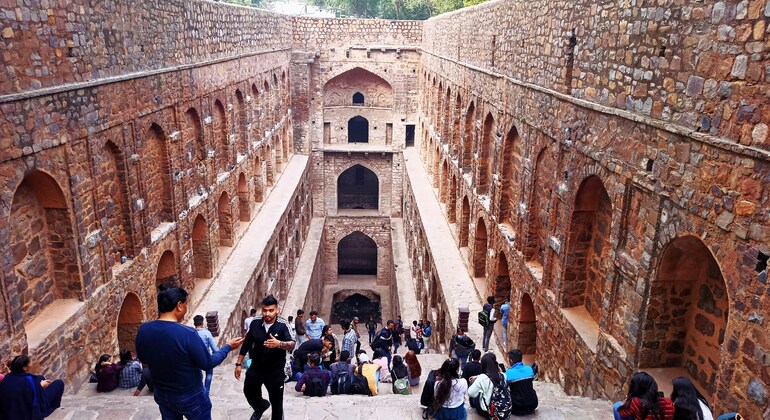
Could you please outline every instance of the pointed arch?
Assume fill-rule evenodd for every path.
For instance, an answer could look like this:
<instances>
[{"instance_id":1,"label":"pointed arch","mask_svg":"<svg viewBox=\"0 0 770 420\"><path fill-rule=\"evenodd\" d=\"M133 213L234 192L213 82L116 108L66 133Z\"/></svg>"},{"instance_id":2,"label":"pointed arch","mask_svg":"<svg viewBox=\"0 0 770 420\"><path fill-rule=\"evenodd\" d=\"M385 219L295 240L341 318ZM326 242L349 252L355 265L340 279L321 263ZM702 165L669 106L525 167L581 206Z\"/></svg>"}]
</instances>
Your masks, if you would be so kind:
<instances>
[{"instance_id":1,"label":"pointed arch","mask_svg":"<svg viewBox=\"0 0 770 420\"><path fill-rule=\"evenodd\" d=\"M492 175L492 155L494 151L495 120L491 112L486 115L483 125L482 138L478 150L478 160L476 178L477 192L481 195L489 195Z\"/></svg>"},{"instance_id":2,"label":"pointed arch","mask_svg":"<svg viewBox=\"0 0 770 420\"><path fill-rule=\"evenodd\" d=\"M195 277L201 279L210 279L213 275L213 258L210 241L209 232L209 227L205 219L202 215L198 215L195 220L193 225L191 239L192 239L193 261L193 269Z\"/></svg>"},{"instance_id":3,"label":"pointed arch","mask_svg":"<svg viewBox=\"0 0 770 420\"><path fill-rule=\"evenodd\" d=\"M146 218L149 230L155 229L160 223L173 221L171 180L170 175L170 162L167 147L167 136L158 124L152 124L147 133L142 152L142 178L145 182L146 200L147 207Z\"/></svg>"},{"instance_id":4,"label":"pointed arch","mask_svg":"<svg viewBox=\"0 0 770 420\"><path fill-rule=\"evenodd\" d=\"M167 249L161 256L159 260L156 272L156 287L164 284L174 286L181 286L179 279L179 272L177 266L176 258L173 252Z\"/></svg>"},{"instance_id":5,"label":"pointed arch","mask_svg":"<svg viewBox=\"0 0 770 420\"><path fill-rule=\"evenodd\" d=\"M475 106L473 101L471 101L467 109L465 117L465 126L462 141L462 150L461 165L464 171L468 171L472 167L473 161L473 152L474 134Z\"/></svg>"},{"instance_id":6,"label":"pointed arch","mask_svg":"<svg viewBox=\"0 0 770 420\"><path fill-rule=\"evenodd\" d=\"M368 168L357 163L341 173L337 179L337 206L338 210L345 209L353 209L376 210L379 208L379 180L376 174Z\"/></svg>"},{"instance_id":7,"label":"pointed arch","mask_svg":"<svg viewBox=\"0 0 770 420\"><path fill-rule=\"evenodd\" d=\"M518 195L519 187L519 173L521 169L521 140L517 128L513 124L506 136L502 156L502 184L499 208L499 220L503 223L505 223L512 227L514 226L513 218L515 214L519 199Z\"/></svg>"},{"instance_id":8,"label":"pointed arch","mask_svg":"<svg viewBox=\"0 0 770 420\"><path fill-rule=\"evenodd\" d=\"M517 345L524 355L533 360L535 359L537 352L537 331L536 314L533 301L531 297L528 293L524 293L521 298L519 308L519 313L518 334Z\"/></svg>"},{"instance_id":9,"label":"pointed arch","mask_svg":"<svg viewBox=\"0 0 770 420\"><path fill-rule=\"evenodd\" d=\"M372 238L360 231L354 231L340 240L337 247L338 267L338 275L377 275L377 260L378 252L376 243Z\"/></svg>"},{"instance_id":10,"label":"pointed arch","mask_svg":"<svg viewBox=\"0 0 770 420\"><path fill-rule=\"evenodd\" d=\"M368 143L369 139L369 121L362 116L358 115L348 120L348 143Z\"/></svg>"},{"instance_id":11,"label":"pointed arch","mask_svg":"<svg viewBox=\"0 0 770 420\"><path fill-rule=\"evenodd\" d=\"M459 232L459 243L460 247L467 247L468 245L469 232L470 216L470 206L469 201L467 196L464 196L462 202L461 216L461 220Z\"/></svg>"},{"instance_id":12,"label":"pointed arch","mask_svg":"<svg viewBox=\"0 0 770 420\"><path fill-rule=\"evenodd\" d=\"M134 255L133 236L133 229L131 223L130 202L126 189L126 167L123 153L113 141L106 141L101 153L102 164L97 166L98 175L99 203L101 207L99 211L100 217L107 220L107 226L103 226L107 234L103 237L107 243L105 247L113 265L119 262L121 255L129 256Z\"/></svg>"},{"instance_id":13,"label":"pointed arch","mask_svg":"<svg viewBox=\"0 0 770 420\"><path fill-rule=\"evenodd\" d=\"M117 334L118 346L120 350L129 350L132 354L136 354L136 348L135 341L138 330L142 323L144 317L142 304L140 298L134 292L128 292L124 298L119 312L117 324Z\"/></svg>"},{"instance_id":14,"label":"pointed arch","mask_svg":"<svg viewBox=\"0 0 770 420\"><path fill-rule=\"evenodd\" d=\"M230 198L226 191L223 191L218 201L218 210L219 232L219 246L226 247L231 247L234 243L234 231L232 214L231 209L231 203Z\"/></svg>"},{"instance_id":15,"label":"pointed arch","mask_svg":"<svg viewBox=\"0 0 770 420\"><path fill-rule=\"evenodd\" d=\"M225 108L220 100L216 99L214 105L214 115L213 128L215 141L214 144L217 151L218 160L217 158L218 165L217 169L219 173L224 173L228 171L228 166L231 162L231 154L229 142L229 134Z\"/></svg>"},{"instance_id":16,"label":"pointed arch","mask_svg":"<svg viewBox=\"0 0 770 420\"><path fill-rule=\"evenodd\" d=\"M246 222L250 221L249 191L248 183L246 180L245 174L241 172L238 179L238 186L239 208L239 220L242 222Z\"/></svg>"},{"instance_id":17,"label":"pointed arch","mask_svg":"<svg viewBox=\"0 0 770 420\"><path fill-rule=\"evenodd\" d=\"M236 136L239 150L239 153L246 155L248 152L247 119L247 114L246 107L243 95L239 89L236 89L235 94L236 101L235 102L235 111L234 109L235 122L233 125L233 130Z\"/></svg>"}]
</instances>

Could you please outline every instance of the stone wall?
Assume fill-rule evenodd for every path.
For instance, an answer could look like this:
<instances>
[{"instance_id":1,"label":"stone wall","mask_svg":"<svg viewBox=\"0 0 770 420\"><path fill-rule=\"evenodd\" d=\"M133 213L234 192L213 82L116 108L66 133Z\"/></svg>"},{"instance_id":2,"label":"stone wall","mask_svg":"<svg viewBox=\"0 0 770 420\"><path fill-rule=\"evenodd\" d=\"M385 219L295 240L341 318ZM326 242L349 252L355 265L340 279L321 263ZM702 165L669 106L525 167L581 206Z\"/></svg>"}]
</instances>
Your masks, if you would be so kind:
<instances>
[{"instance_id":1,"label":"stone wall","mask_svg":"<svg viewBox=\"0 0 770 420\"><path fill-rule=\"evenodd\" d=\"M393 263L389 217L326 217L322 245L324 250L323 275L324 284L333 284L338 282L338 243L345 237L355 232L360 232L372 239L377 247L377 259L376 280L378 285L391 285L393 281L392 272Z\"/></svg>"},{"instance_id":2,"label":"stone wall","mask_svg":"<svg viewBox=\"0 0 770 420\"><path fill-rule=\"evenodd\" d=\"M729 310L720 316L714 308L705 316L691 310L687 331L705 331L712 344L684 344L686 356L680 365L704 385L718 411L737 409L757 418L767 414L768 362L764 355L770 344L756 338L770 309L767 304L767 268L762 262L770 250L769 216L765 212L770 167L761 115L767 112L758 92L769 87L763 73L768 63L752 39L766 23L766 1L704 4L691 1L665 8L651 5L527 3L496 1L433 18L425 22L420 87L421 153L438 189L446 191L448 220L456 222L457 246L473 245L474 223L482 217L488 229L488 248L495 251L486 263L488 292L493 292L496 260L505 254L513 284L511 319L519 319L522 294L529 293L535 306L537 360L549 360L542 368L544 379L560 382L570 394L622 398L625 382L641 365L643 350L651 343L641 328L660 311L652 294L664 251L673 241L692 236L708 251L697 260L702 268L712 257L724 282ZM598 335L583 334L573 325L575 308L565 305L566 273L575 272L577 259L568 257L574 239L568 229L579 216L576 201L581 184L594 175L601 181L611 205L607 234L603 234L602 271L584 271L595 278L591 307L579 321L594 322ZM489 115L493 117L489 194L480 194L484 130ZM575 28L574 53L564 51ZM518 334L511 335L510 346L517 346Z\"/></svg>"}]
</instances>

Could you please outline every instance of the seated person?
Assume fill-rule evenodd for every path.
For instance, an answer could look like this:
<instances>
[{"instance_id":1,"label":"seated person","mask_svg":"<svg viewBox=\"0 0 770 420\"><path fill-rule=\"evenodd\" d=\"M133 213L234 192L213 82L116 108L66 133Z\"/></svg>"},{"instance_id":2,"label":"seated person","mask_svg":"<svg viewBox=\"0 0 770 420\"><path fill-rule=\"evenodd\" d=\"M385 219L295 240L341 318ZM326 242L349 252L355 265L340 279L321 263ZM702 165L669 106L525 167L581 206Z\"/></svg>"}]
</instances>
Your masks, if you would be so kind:
<instances>
[{"instance_id":1,"label":"seated person","mask_svg":"<svg viewBox=\"0 0 770 420\"><path fill-rule=\"evenodd\" d=\"M123 367L121 364L112 363L110 355L102 354L95 365L95 372L97 380L97 392L110 392L118 387L119 383L119 374Z\"/></svg>"},{"instance_id":2,"label":"seated person","mask_svg":"<svg viewBox=\"0 0 770 420\"><path fill-rule=\"evenodd\" d=\"M379 382L388 383L392 381L390 376L389 363L388 359L385 354L385 353L378 349L374 351L372 363L380 366L380 373Z\"/></svg>"},{"instance_id":3,"label":"seated person","mask_svg":"<svg viewBox=\"0 0 770 420\"><path fill-rule=\"evenodd\" d=\"M350 387L354 373L355 366L353 364L349 363L350 355L349 351L345 350L340 352L340 360L334 363L330 367L332 377L330 390L334 394L340 394L347 393L343 389ZM341 381L343 384L339 385Z\"/></svg>"},{"instance_id":4,"label":"seated person","mask_svg":"<svg viewBox=\"0 0 770 420\"><path fill-rule=\"evenodd\" d=\"M140 363L132 358L131 352L127 350L123 350L120 354L120 359L119 363L122 367L119 374L119 387L122 389L136 388L140 383L143 369Z\"/></svg>"},{"instance_id":5,"label":"seated person","mask_svg":"<svg viewBox=\"0 0 770 420\"><path fill-rule=\"evenodd\" d=\"M319 352L314 352L309 355L308 360L310 367L310 369L304 372L294 388L298 392L303 392L304 396L318 397L325 396L332 378L330 372L320 368L321 362L321 356Z\"/></svg>"},{"instance_id":6,"label":"seated person","mask_svg":"<svg viewBox=\"0 0 770 420\"><path fill-rule=\"evenodd\" d=\"M614 416L615 420L639 420L655 418L661 420L674 420L675 408L673 402L659 393L656 381L650 375L645 372L637 372L632 377L629 384L627 396L625 402L618 402L613 406Z\"/></svg>"},{"instance_id":7,"label":"seated person","mask_svg":"<svg viewBox=\"0 0 770 420\"><path fill-rule=\"evenodd\" d=\"M530 414L534 412L538 405L538 398L533 386L534 379L536 374L532 367L522 364L523 355L519 349L513 349L508 354L509 363L512 365L506 372L506 379L508 383L511 395L512 407L512 414L516 416L522 416Z\"/></svg>"},{"instance_id":8,"label":"seated person","mask_svg":"<svg viewBox=\"0 0 770 420\"><path fill-rule=\"evenodd\" d=\"M362 375L366 378L372 396L376 396L378 393L378 386L379 382L378 378L381 370L381 366L377 364L373 364L369 359L368 355L363 350L359 355L359 365L355 372L357 376L360 368Z\"/></svg>"},{"instance_id":9,"label":"seated person","mask_svg":"<svg viewBox=\"0 0 770 420\"><path fill-rule=\"evenodd\" d=\"M50 415L60 406L64 388L64 384L62 380L47 381L43 376L28 373L30 361L29 356L21 355L13 358L10 364L10 371L0 382L0 418L9 419L41 419Z\"/></svg>"},{"instance_id":10,"label":"seated person","mask_svg":"<svg viewBox=\"0 0 770 420\"><path fill-rule=\"evenodd\" d=\"M416 355L421 353L422 346L418 340L410 336L407 336L406 341L406 345L409 351L413 351Z\"/></svg>"},{"instance_id":11,"label":"seated person","mask_svg":"<svg viewBox=\"0 0 770 420\"><path fill-rule=\"evenodd\" d=\"M326 336L321 339L311 339L304 342L294 350L293 355L295 359L298 372L299 371L304 371L304 368L308 361L308 355L313 352L317 352L320 354L326 353L333 347L333 338Z\"/></svg>"},{"instance_id":12,"label":"seated person","mask_svg":"<svg viewBox=\"0 0 770 420\"><path fill-rule=\"evenodd\" d=\"M133 395L135 396L139 396L146 385L150 393L154 393L154 385L151 374L149 366L147 363L142 363L142 374L138 385Z\"/></svg>"},{"instance_id":13,"label":"seated person","mask_svg":"<svg viewBox=\"0 0 770 420\"><path fill-rule=\"evenodd\" d=\"M421 372L422 374L421 366L417 357L415 353L409 350L404 357L404 361L408 367L409 373L409 382L412 387L417 386L420 382Z\"/></svg>"}]
</instances>

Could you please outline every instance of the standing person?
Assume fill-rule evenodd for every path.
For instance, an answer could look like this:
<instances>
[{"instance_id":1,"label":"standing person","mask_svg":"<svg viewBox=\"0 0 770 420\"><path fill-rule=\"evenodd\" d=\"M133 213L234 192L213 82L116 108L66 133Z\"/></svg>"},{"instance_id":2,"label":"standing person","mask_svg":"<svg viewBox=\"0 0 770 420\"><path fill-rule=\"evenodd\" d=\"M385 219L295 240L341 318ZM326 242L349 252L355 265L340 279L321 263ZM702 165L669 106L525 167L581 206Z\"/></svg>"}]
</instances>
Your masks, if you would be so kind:
<instances>
[{"instance_id":1,"label":"standing person","mask_svg":"<svg viewBox=\"0 0 770 420\"><path fill-rule=\"evenodd\" d=\"M512 414L518 416L523 416L528 415L534 412L538 405L538 397L533 385L535 375L537 366L530 367L522 363L523 357L522 352L518 349L513 349L508 354L508 358L511 366L505 373L511 394L511 402Z\"/></svg>"},{"instance_id":2,"label":"standing person","mask_svg":"<svg viewBox=\"0 0 770 420\"><path fill-rule=\"evenodd\" d=\"M292 340L296 342L296 327L294 321L294 317L292 316L288 316L287 322L288 324L289 330Z\"/></svg>"},{"instance_id":3,"label":"standing person","mask_svg":"<svg viewBox=\"0 0 770 420\"><path fill-rule=\"evenodd\" d=\"M510 297L508 297L505 302L501 305L500 309L500 313L502 317L502 322L503 340L504 348L507 349L508 345L508 324L510 308Z\"/></svg>"},{"instance_id":4,"label":"standing person","mask_svg":"<svg viewBox=\"0 0 770 420\"><path fill-rule=\"evenodd\" d=\"M418 340L421 336L422 332L422 327L419 326L417 320L413 320L412 325L411 327L410 325L410 336Z\"/></svg>"},{"instance_id":5,"label":"standing person","mask_svg":"<svg viewBox=\"0 0 770 420\"><path fill-rule=\"evenodd\" d=\"M29 373L30 358L24 355L20 355L13 358L10 363L10 371L0 382L0 418L9 419L42 419L50 415L61 405L61 401L64 390L64 382L60 380L47 380L42 376Z\"/></svg>"},{"instance_id":6,"label":"standing person","mask_svg":"<svg viewBox=\"0 0 770 420\"><path fill-rule=\"evenodd\" d=\"M392 332L393 336L393 355L397 354L397 349L401 346L402 342L401 336L404 332L403 323L401 320L401 316L399 315L394 323L394 327Z\"/></svg>"},{"instance_id":7,"label":"standing person","mask_svg":"<svg viewBox=\"0 0 770 420\"><path fill-rule=\"evenodd\" d=\"M255 308L251 308L249 313L249 317L247 317L244 321L244 335L248 332L251 322L254 320L257 314L257 310Z\"/></svg>"},{"instance_id":8,"label":"standing person","mask_svg":"<svg viewBox=\"0 0 770 420\"><path fill-rule=\"evenodd\" d=\"M307 340L306 329L304 318L304 310L300 309L296 313L295 326L296 340L297 338L296 345L297 347Z\"/></svg>"},{"instance_id":9,"label":"standing person","mask_svg":"<svg viewBox=\"0 0 770 420\"><path fill-rule=\"evenodd\" d=\"M286 352L295 349L295 342L291 340L287 321L282 318L278 317L278 301L273 295L269 295L262 300L262 314L253 321L235 365L234 376L238 381L241 376L243 360L247 352L253 361L247 371L244 383L244 393L249 404L254 411L251 419L256 420L272 405L272 420L283 420L283 396L285 376L284 370L286 359ZM262 385L267 389L269 402L262 398Z\"/></svg>"},{"instance_id":10,"label":"standing person","mask_svg":"<svg viewBox=\"0 0 770 420\"><path fill-rule=\"evenodd\" d=\"M392 320L388 320L385 327L381 330L378 336L375 340L372 345L372 350L381 349L388 361L388 364L390 364L391 356L391 350L393 346L394 341L393 332L395 325Z\"/></svg>"},{"instance_id":11,"label":"standing person","mask_svg":"<svg viewBox=\"0 0 770 420\"><path fill-rule=\"evenodd\" d=\"M190 419L211 420L211 403L204 390L201 371L207 371L220 364L231 350L236 349L242 344L244 338L238 338L230 341L217 352L210 355L195 330L180 323L187 313L187 292L181 288L161 285L157 296L159 319L142 324L137 334L136 343L138 358L152 366L152 378L154 385L154 397L163 419L177 419L184 416Z\"/></svg>"},{"instance_id":12,"label":"standing person","mask_svg":"<svg viewBox=\"0 0 770 420\"><path fill-rule=\"evenodd\" d=\"M365 325L367 329L369 337L369 344L371 345L374 340L376 335L377 325L376 321L374 320L373 316L370 315L368 320Z\"/></svg>"},{"instance_id":13,"label":"standing person","mask_svg":"<svg viewBox=\"0 0 770 420\"><path fill-rule=\"evenodd\" d=\"M355 318L354 316L352 321L351 326L356 335L356 345L355 343L356 349L354 350L359 351L361 345L360 340L360 334L358 329L359 325L359 318L356 316ZM351 354L355 354L352 351Z\"/></svg>"},{"instance_id":14,"label":"standing person","mask_svg":"<svg viewBox=\"0 0 770 420\"><path fill-rule=\"evenodd\" d=\"M468 395L475 402L471 405L475 407L478 414L484 418L490 418L490 405L493 391L496 386L506 386L505 380L505 376L501 373L494 353L486 353L481 359L482 373L476 376L470 378L471 385L468 390Z\"/></svg>"},{"instance_id":15,"label":"standing person","mask_svg":"<svg viewBox=\"0 0 770 420\"><path fill-rule=\"evenodd\" d=\"M489 350L489 345L491 337L494 331L494 325L497 320L494 307L494 297L490 295L487 299L487 303L484 305L482 310L487 313L488 317L488 323L484 326L483 335L482 346L485 353Z\"/></svg>"},{"instance_id":16,"label":"standing person","mask_svg":"<svg viewBox=\"0 0 770 420\"><path fill-rule=\"evenodd\" d=\"M204 317L200 315L196 315L194 318L194 327L209 354L213 354L219 350L210 331L203 326ZM213 368L205 371L204 388L206 396L210 396L210 388L213 376Z\"/></svg>"},{"instance_id":17,"label":"standing person","mask_svg":"<svg viewBox=\"0 0 770 420\"><path fill-rule=\"evenodd\" d=\"M658 393L658 388L654 378L645 372L637 372L632 377L629 383L629 389L625 402L618 402L614 404L613 409L615 420L673 420L675 411L674 405L670 399L664 397Z\"/></svg>"},{"instance_id":18,"label":"standing person","mask_svg":"<svg viewBox=\"0 0 770 420\"><path fill-rule=\"evenodd\" d=\"M430 343L430 339L432 332L432 325L430 321L427 321L425 325L422 330L422 337L424 346L423 350L426 354L429 353Z\"/></svg>"},{"instance_id":19,"label":"standing person","mask_svg":"<svg viewBox=\"0 0 770 420\"><path fill-rule=\"evenodd\" d=\"M329 352L333 345L333 341L332 337L325 336L323 339L315 340L308 340L294 350L294 356L297 367L297 371L301 372L304 370L309 354L315 352L322 354Z\"/></svg>"},{"instance_id":20,"label":"standing person","mask_svg":"<svg viewBox=\"0 0 770 420\"><path fill-rule=\"evenodd\" d=\"M318 317L317 311L313 310L310 313L310 318L306 322L306 333L307 339L320 339L322 335L323 328L325 324L324 320Z\"/></svg>"},{"instance_id":21,"label":"standing person","mask_svg":"<svg viewBox=\"0 0 770 420\"><path fill-rule=\"evenodd\" d=\"M341 347L340 351L348 351L349 354L355 354L358 343L358 335L353 328L350 322L346 320L342 320L340 324L343 329L344 333Z\"/></svg>"},{"instance_id":22,"label":"standing person","mask_svg":"<svg viewBox=\"0 0 770 420\"><path fill-rule=\"evenodd\" d=\"M675 409L674 420L714 420L713 415L705 399L697 390L691 381L685 377L680 377L673 380L673 388L670 399L672 400Z\"/></svg>"},{"instance_id":23,"label":"standing person","mask_svg":"<svg viewBox=\"0 0 770 420\"><path fill-rule=\"evenodd\" d=\"M458 328L456 333L450 341L450 356L460 361L461 367L463 370L467 362L468 355L475 348L475 344L464 332L461 328Z\"/></svg>"},{"instance_id":24,"label":"standing person","mask_svg":"<svg viewBox=\"0 0 770 420\"><path fill-rule=\"evenodd\" d=\"M464 398L468 388L467 380L458 377L459 365L457 359L449 359L444 361L436 377L436 382L434 386L434 400L432 405L430 411L434 413L434 420L463 420L467 419L467 412L464 405Z\"/></svg>"}]
</instances>

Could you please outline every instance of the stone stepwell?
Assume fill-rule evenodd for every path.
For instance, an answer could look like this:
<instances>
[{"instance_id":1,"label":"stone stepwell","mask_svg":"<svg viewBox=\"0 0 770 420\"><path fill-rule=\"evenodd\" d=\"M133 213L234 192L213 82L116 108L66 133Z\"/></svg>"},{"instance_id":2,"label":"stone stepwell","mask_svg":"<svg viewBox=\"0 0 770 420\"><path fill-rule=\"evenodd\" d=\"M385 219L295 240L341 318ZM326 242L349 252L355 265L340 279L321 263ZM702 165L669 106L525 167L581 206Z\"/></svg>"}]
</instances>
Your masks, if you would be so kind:
<instances>
[{"instance_id":1,"label":"stone stepwell","mask_svg":"<svg viewBox=\"0 0 770 420\"><path fill-rule=\"evenodd\" d=\"M446 357L438 354L418 355L423 369L421 384L414 388L412 396L394 395L391 390L391 384L380 383L378 396L370 397L355 395L329 396L318 398L305 397L294 391L295 382L288 382L284 396L285 420L359 419L416 420L422 419L423 408L418 404L423 383L430 369L437 369ZM57 420L86 420L109 419L147 420L160 418L157 406L146 388L140 397L132 396L134 390L117 390L107 394L96 394L95 384L86 384L77 395L65 395L61 407L48 419ZM612 419L611 403L607 401L567 396L556 383L535 382L539 398L539 407L535 414L520 418L545 420ZM211 391L212 419L247 420L253 413L242 393L243 382L233 378L234 361L229 360L226 364L215 369ZM481 419L470 407L466 401L466 407L469 411L469 419ZM262 419L270 419L270 410L263 414Z\"/></svg>"}]
</instances>

